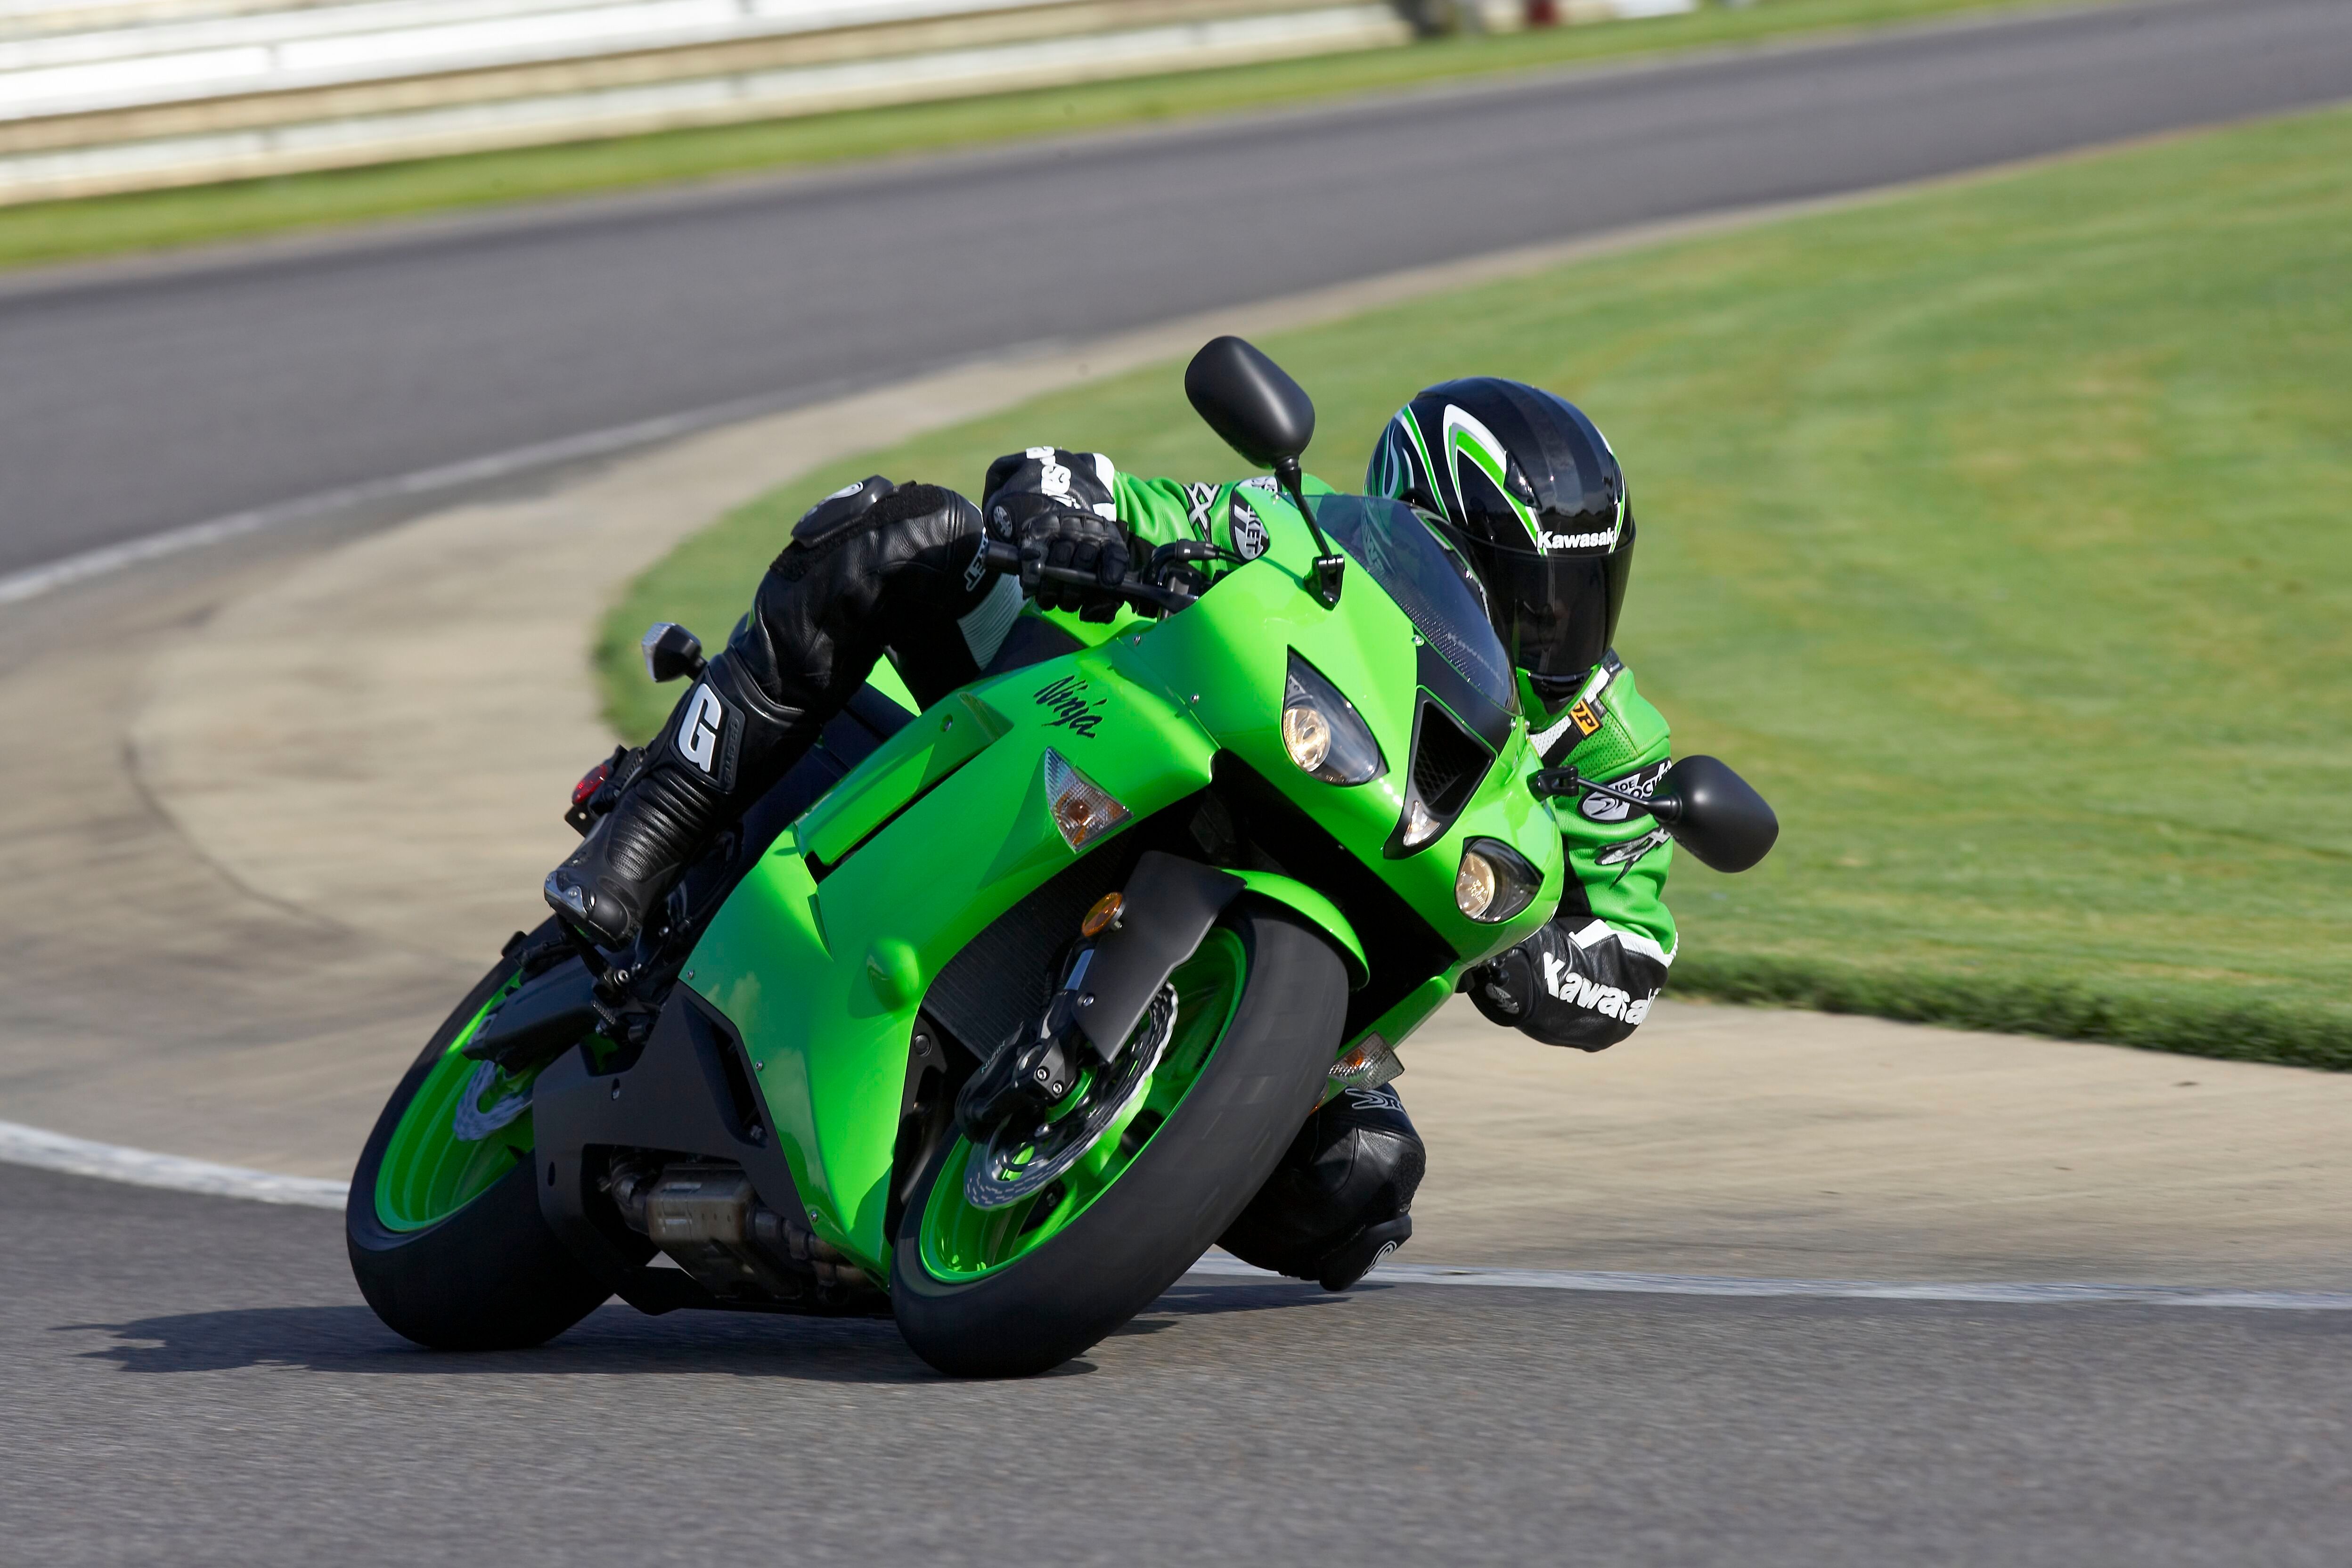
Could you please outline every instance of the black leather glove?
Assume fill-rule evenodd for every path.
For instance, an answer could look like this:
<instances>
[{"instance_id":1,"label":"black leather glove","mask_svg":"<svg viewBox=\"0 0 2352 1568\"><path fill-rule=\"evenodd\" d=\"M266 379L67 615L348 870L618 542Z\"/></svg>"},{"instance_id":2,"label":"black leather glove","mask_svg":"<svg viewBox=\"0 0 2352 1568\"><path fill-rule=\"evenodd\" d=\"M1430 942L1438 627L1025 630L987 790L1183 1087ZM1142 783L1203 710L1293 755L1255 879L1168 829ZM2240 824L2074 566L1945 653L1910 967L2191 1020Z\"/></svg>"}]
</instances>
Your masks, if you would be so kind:
<instances>
[{"instance_id":1,"label":"black leather glove","mask_svg":"<svg viewBox=\"0 0 2352 1568\"><path fill-rule=\"evenodd\" d=\"M1525 1024L1535 1003L1536 970L1524 942L1467 971L1461 984L1481 1014L1490 1022L1508 1028Z\"/></svg>"},{"instance_id":2,"label":"black leather glove","mask_svg":"<svg viewBox=\"0 0 2352 1568\"><path fill-rule=\"evenodd\" d=\"M1021 554L1021 587L1047 610L1075 610L1089 621L1109 621L1126 602L1118 589L1128 574L1131 555L1127 534L1116 522L1037 497L1015 495L998 499L991 507L990 531L998 531L1001 511ZM1047 566L1090 574L1091 584L1076 584L1043 575Z\"/></svg>"},{"instance_id":3,"label":"black leather glove","mask_svg":"<svg viewBox=\"0 0 2352 1568\"><path fill-rule=\"evenodd\" d=\"M1630 1037L1647 1016L1650 1006L1666 984L1666 965L1661 954L1587 915L1573 915L1549 922L1515 947L1465 973L1461 986L1489 1022L1516 1028L1546 1044L1590 1051L1602 1050Z\"/></svg>"}]
</instances>

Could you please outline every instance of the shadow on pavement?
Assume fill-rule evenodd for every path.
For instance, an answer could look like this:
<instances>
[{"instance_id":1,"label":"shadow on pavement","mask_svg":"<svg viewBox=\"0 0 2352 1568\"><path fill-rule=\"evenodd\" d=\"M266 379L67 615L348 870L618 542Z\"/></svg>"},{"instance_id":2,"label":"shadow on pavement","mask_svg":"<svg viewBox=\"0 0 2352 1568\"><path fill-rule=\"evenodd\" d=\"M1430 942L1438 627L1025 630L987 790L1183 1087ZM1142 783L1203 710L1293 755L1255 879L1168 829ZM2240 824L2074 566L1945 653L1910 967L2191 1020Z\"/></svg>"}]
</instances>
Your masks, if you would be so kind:
<instances>
[{"instance_id":1,"label":"shadow on pavement","mask_svg":"<svg viewBox=\"0 0 2352 1568\"><path fill-rule=\"evenodd\" d=\"M198 1373L270 1365L351 1374L406 1375L731 1374L838 1383L890 1383L925 1380L936 1375L913 1355L888 1321L695 1314L648 1318L626 1307L606 1306L545 1346L518 1352L441 1352L424 1350L395 1336L363 1306L239 1309L150 1317L124 1322L65 1325L56 1331L97 1331L113 1335L115 1342L82 1353L86 1359L111 1360L127 1371L152 1373Z\"/></svg>"},{"instance_id":2,"label":"shadow on pavement","mask_svg":"<svg viewBox=\"0 0 2352 1568\"><path fill-rule=\"evenodd\" d=\"M724 1374L825 1383L887 1384L930 1381L939 1375L914 1356L888 1321L681 1312L651 1319L624 1306L607 1305L547 1345L520 1352L436 1352L412 1345L385 1329L366 1307L353 1306L236 1309L148 1317L124 1322L59 1324L52 1332L106 1332L115 1342L80 1353L83 1359L112 1361L126 1371L148 1373L200 1373L272 1365L350 1374L407 1375ZM1156 1334L1187 1317L1343 1304L1344 1299L1295 1285L1199 1285L1185 1281L1171 1289L1111 1338ZM1047 1375L1084 1375L1095 1368L1079 1359Z\"/></svg>"}]
</instances>

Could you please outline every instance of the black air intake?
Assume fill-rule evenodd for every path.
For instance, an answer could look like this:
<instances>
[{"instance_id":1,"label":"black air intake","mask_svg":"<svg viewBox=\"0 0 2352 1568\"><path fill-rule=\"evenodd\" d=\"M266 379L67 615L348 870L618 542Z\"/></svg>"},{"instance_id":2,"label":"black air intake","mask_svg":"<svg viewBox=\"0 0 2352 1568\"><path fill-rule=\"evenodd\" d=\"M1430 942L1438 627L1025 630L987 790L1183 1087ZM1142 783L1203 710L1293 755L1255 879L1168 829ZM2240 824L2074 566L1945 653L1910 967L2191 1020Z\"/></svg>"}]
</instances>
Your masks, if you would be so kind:
<instances>
[{"instance_id":1,"label":"black air intake","mask_svg":"<svg viewBox=\"0 0 2352 1568\"><path fill-rule=\"evenodd\" d=\"M1412 855L1439 839L1470 800L1493 760L1493 754L1441 705L1424 696L1416 719L1412 757L1403 813L1383 852L1392 858Z\"/></svg>"},{"instance_id":2,"label":"black air intake","mask_svg":"<svg viewBox=\"0 0 2352 1568\"><path fill-rule=\"evenodd\" d=\"M1488 752L1437 704L1423 702L1412 769L1413 785L1426 808L1440 819L1452 819L1467 803L1492 760Z\"/></svg>"}]
</instances>

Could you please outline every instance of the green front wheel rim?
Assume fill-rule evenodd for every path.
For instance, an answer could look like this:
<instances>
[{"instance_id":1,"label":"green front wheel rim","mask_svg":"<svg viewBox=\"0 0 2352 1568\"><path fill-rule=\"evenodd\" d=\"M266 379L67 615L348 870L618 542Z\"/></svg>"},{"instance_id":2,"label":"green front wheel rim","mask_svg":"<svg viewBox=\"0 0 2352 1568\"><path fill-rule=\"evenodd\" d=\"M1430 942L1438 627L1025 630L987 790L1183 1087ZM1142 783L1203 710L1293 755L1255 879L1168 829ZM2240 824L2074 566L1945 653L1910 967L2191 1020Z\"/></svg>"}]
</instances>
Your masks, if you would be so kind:
<instances>
[{"instance_id":1,"label":"green front wheel rim","mask_svg":"<svg viewBox=\"0 0 2352 1568\"><path fill-rule=\"evenodd\" d=\"M461 1053L486 1016L517 987L519 978L500 987L467 1022L417 1086L390 1139L379 1166L374 1195L375 1216L385 1228L397 1232L419 1231L449 1217L480 1196L520 1162L530 1160L533 1147L532 1116L529 1109L486 1136L469 1141L457 1135L459 1110L481 1065ZM477 1112L488 1110L531 1088L539 1068L518 1075L495 1073L474 1097Z\"/></svg>"},{"instance_id":2,"label":"green front wheel rim","mask_svg":"<svg viewBox=\"0 0 2352 1568\"><path fill-rule=\"evenodd\" d=\"M1192 1090L1231 1024L1246 980L1247 958L1236 934L1218 927L1171 977L1179 1003L1174 1036L1133 1107L1102 1133L1087 1154L1042 1193L998 1209L980 1209L965 1199L965 1168L973 1146L960 1135L946 1155L920 1217L919 1251L924 1271L943 1283L969 1283L1007 1268L1069 1227L1130 1168L1157 1131Z\"/></svg>"}]
</instances>

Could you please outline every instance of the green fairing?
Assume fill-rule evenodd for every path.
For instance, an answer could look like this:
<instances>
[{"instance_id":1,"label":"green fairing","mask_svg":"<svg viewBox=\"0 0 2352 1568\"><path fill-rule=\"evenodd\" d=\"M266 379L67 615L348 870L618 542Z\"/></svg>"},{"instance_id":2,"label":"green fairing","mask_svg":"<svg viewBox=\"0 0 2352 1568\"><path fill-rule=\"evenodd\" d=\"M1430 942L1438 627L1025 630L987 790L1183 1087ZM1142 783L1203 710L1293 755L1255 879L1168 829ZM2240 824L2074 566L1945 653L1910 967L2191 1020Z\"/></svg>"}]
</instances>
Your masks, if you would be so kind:
<instances>
[{"instance_id":1,"label":"green fairing","mask_svg":"<svg viewBox=\"0 0 2352 1568\"><path fill-rule=\"evenodd\" d=\"M1587 912L1620 930L1641 933L1671 955L1677 945L1675 923L1663 898L1673 853L1672 841L1662 839L1627 864L1600 865L1598 858L1614 846L1643 838L1657 827L1654 820L1640 813L1619 824L1596 822L1580 815L1572 802L1560 802L1556 809L1569 862L1583 892ZM1236 491L1263 520L1276 508L1286 517L1296 517L1286 502L1256 485L1191 485L1171 479L1144 479L1122 473L1115 475L1114 489L1120 521L1139 542L1152 546L1201 536L1200 521L1207 521L1209 540L1225 549L1235 549L1231 510ZM1631 670L1624 670L1608 686L1603 727L1554 763L1577 767L1585 776L1610 783L1669 757L1670 729L1662 714L1639 694ZM1530 731L1538 732L1567 710L1565 703L1548 710L1522 674L1521 700ZM1100 635L1101 627L1087 627L1073 615L1056 614L1055 622L1082 636ZM1310 474L1302 486L1308 496L1336 492ZM1392 1044L1402 1036L1381 1031Z\"/></svg>"},{"instance_id":2,"label":"green fairing","mask_svg":"<svg viewBox=\"0 0 2352 1568\"><path fill-rule=\"evenodd\" d=\"M1402 611L1363 573L1351 572L1341 608L1327 611L1300 584L1315 546L1287 502L1253 489L1246 496L1268 536L1265 555L1227 574L1189 608L1158 622L1136 616L1084 630L1093 647L969 687L923 715L874 753L776 845L726 901L688 961L687 982L740 1030L782 1151L816 1232L880 1278L888 1270L885 1213L916 1005L941 968L990 922L1075 858L1048 814L1043 755L1054 749L1131 815L1086 850L1207 786L1221 749L1273 783L1367 865L1453 947L1457 958L1380 1020L1391 1045L1444 999L1463 968L1524 938L1548 919L1565 884L1560 831L1524 782L1538 763L1519 727L1453 825L1438 841L1402 859L1381 852L1401 815L1417 696L1416 633ZM1290 649L1295 649L1354 701L1390 763L1385 776L1354 788L1318 782L1290 763L1278 727ZM1480 925L1457 912L1453 886L1465 839L1476 834L1511 842L1544 879L1536 902L1509 922ZM1286 879L1263 878L1257 889L1321 925L1361 981L1364 949L1326 897ZM1219 523L1229 530L1231 489L1215 497ZM833 868L819 881L811 852Z\"/></svg>"},{"instance_id":3,"label":"green fairing","mask_svg":"<svg viewBox=\"0 0 2352 1568\"><path fill-rule=\"evenodd\" d=\"M691 984L741 1030L802 1198L820 1236L881 1271L887 1242L881 1232L913 1016L923 988L989 922L1074 858L1047 812L1042 753L1051 746L1139 817L1204 787L1215 747L1182 711L1117 675L1114 652L1088 651L979 684L963 694L999 727L998 739L892 819L887 828L817 884L804 858L808 823L781 841L722 908L693 954ZM846 792L887 774L912 785L926 773L904 764L965 701L941 703L876 752L837 788ZM1062 679L1079 682L1098 723L1091 739L1066 722L1066 710L1038 703L1034 696Z\"/></svg>"}]
</instances>

